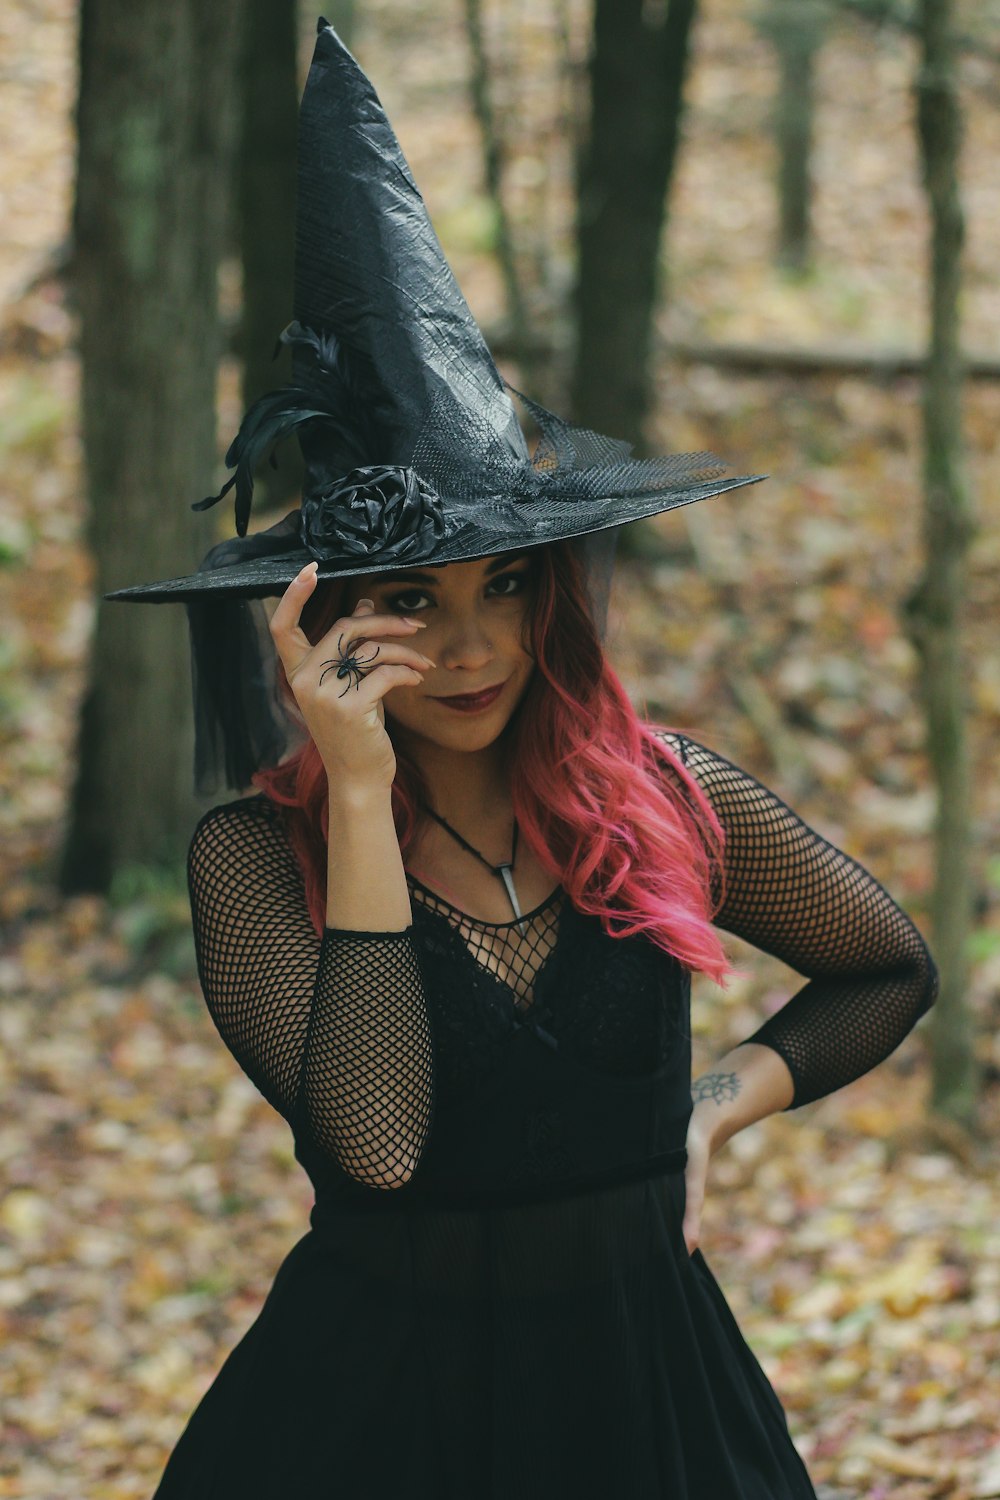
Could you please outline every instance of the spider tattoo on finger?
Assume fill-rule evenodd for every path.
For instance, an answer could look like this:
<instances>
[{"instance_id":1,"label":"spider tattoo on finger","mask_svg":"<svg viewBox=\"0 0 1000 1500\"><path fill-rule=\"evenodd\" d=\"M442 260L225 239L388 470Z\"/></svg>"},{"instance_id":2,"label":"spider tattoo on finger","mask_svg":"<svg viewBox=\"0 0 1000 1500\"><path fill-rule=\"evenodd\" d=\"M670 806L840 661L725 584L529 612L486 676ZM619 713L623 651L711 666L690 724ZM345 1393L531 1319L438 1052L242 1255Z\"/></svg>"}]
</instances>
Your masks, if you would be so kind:
<instances>
[{"instance_id":1,"label":"spider tattoo on finger","mask_svg":"<svg viewBox=\"0 0 1000 1500\"><path fill-rule=\"evenodd\" d=\"M360 687L360 682L366 674L365 668L380 654L377 644L371 656L364 658L349 650L346 654L342 651L343 632L337 642L338 657L322 663L324 669L320 677L321 686L325 676L336 668L336 676L338 680L347 679L344 689L338 696L342 697L349 689L353 678L356 689ZM353 647L356 643L352 641L348 644Z\"/></svg>"}]
</instances>

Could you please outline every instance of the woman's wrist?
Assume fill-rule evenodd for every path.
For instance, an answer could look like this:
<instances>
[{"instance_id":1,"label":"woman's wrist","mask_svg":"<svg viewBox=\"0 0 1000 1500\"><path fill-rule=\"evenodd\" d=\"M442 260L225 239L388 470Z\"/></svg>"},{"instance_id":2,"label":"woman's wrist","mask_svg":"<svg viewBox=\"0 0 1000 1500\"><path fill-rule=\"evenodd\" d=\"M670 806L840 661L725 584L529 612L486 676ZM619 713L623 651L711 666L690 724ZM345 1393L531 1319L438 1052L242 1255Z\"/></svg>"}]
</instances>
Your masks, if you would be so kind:
<instances>
[{"instance_id":1,"label":"woman's wrist","mask_svg":"<svg viewBox=\"0 0 1000 1500\"><path fill-rule=\"evenodd\" d=\"M335 777L327 771L329 811L336 816L347 816L379 814L387 807L391 813L391 785L376 783L353 782L340 777Z\"/></svg>"},{"instance_id":2,"label":"woman's wrist","mask_svg":"<svg viewBox=\"0 0 1000 1500\"><path fill-rule=\"evenodd\" d=\"M711 1068L696 1078L692 1085L693 1110L690 1128L706 1139L713 1154L734 1135L756 1121L786 1108L793 1098L794 1084L787 1066L777 1053L761 1044L745 1043L729 1052Z\"/></svg>"},{"instance_id":3,"label":"woman's wrist","mask_svg":"<svg viewBox=\"0 0 1000 1500\"><path fill-rule=\"evenodd\" d=\"M738 1072L716 1068L696 1079L692 1087L693 1108L689 1130L697 1133L707 1141L711 1153L715 1154L741 1127L739 1113L732 1107L742 1086Z\"/></svg>"},{"instance_id":4,"label":"woman's wrist","mask_svg":"<svg viewBox=\"0 0 1000 1500\"><path fill-rule=\"evenodd\" d=\"M349 931L402 931L410 925L412 917L409 894L392 813L391 788L346 782L329 786L326 925Z\"/></svg>"}]
</instances>

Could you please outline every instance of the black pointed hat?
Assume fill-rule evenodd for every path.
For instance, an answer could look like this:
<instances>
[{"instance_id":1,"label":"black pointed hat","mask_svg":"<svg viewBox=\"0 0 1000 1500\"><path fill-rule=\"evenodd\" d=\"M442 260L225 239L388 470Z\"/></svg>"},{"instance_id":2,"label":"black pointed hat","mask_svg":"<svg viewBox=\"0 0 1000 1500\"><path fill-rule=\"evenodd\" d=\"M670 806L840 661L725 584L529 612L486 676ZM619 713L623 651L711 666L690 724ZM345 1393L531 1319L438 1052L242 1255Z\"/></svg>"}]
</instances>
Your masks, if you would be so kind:
<instances>
[{"instance_id":1,"label":"black pointed hat","mask_svg":"<svg viewBox=\"0 0 1000 1500\"><path fill-rule=\"evenodd\" d=\"M116 590L106 598L150 602L280 594L306 563L318 559L320 580L419 565L442 565L594 534L753 482L763 476L724 477L724 465L706 453L633 460L630 445L575 426L521 397L542 438L531 456L507 387L452 275L404 156L369 80L331 27L321 19L299 118L294 320L280 336L293 352L293 383L262 397L249 408L225 459L235 472L220 492L194 505L203 510L234 489L237 538L212 549L196 574ZM270 531L247 536L256 468L277 441L295 431L307 466L301 507Z\"/></svg>"},{"instance_id":2,"label":"black pointed hat","mask_svg":"<svg viewBox=\"0 0 1000 1500\"><path fill-rule=\"evenodd\" d=\"M371 84L333 29L321 20L299 118L294 318L279 338L293 349L293 383L263 396L248 409L225 460L234 473L220 492L193 505L204 510L235 490L236 536L211 548L196 574L115 590L108 600L187 603L195 692L195 781L199 793L248 786L255 771L279 761L304 733L281 692L262 598L280 594L307 563L316 559L320 581L419 565L434 566L569 540L583 564L595 624L601 629L618 529L624 524L754 482L763 476L724 477L724 466L707 453L634 460L629 444L579 428L519 396L542 436L530 455L511 397L449 268L405 159ZM306 462L302 504L266 531L248 534L256 469L281 438L296 433Z\"/></svg>"}]
</instances>

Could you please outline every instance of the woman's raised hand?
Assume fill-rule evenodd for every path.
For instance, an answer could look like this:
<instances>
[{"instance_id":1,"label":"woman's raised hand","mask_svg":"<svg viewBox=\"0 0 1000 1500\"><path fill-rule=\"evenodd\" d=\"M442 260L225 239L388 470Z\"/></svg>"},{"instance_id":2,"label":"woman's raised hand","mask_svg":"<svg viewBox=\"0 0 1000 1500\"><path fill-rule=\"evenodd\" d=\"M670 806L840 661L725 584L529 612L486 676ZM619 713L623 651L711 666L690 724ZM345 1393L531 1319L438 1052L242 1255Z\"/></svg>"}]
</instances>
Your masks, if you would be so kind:
<instances>
[{"instance_id":1,"label":"woman's raised hand","mask_svg":"<svg viewBox=\"0 0 1000 1500\"><path fill-rule=\"evenodd\" d=\"M391 786L396 767L392 745L384 726L383 698L393 687L418 685L433 662L405 641L417 634L423 623L400 615L376 614L371 600L361 599L352 614L338 619L314 646L299 625L301 611L315 589L318 564L312 562L301 571L285 591L271 617L270 630L294 697L322 759L330 783L358 790Z\"/></svg>"}]
</instances>

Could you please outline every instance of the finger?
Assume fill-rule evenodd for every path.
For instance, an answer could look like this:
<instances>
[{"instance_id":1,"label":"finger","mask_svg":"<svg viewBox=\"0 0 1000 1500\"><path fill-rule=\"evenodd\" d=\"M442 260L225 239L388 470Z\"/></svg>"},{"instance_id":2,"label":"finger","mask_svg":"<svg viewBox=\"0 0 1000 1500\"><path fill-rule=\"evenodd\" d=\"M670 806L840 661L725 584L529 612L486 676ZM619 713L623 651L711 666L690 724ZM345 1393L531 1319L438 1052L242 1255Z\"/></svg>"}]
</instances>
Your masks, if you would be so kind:
<instances>
[{"instance_id":1,"label":"finger","mask_svg":"<svg viewBox=\"0 0 1000 1500\"><path fill-rule=\"evenodd\" d=\"M353 619L361 617L368 618L376 613L375 601L368 597L361 597L357 602L349 618ZM408 616L398 616L394 615L389 618L404 618L419 626L425 626L427 622Z\"/></svg>"},{"instance_id":2,"label":"finger","mask_svg":"<svg viewBox=\"0 0 1000 1500\"><path fill-rule=\"evenodd\" d=\"M291 674L312 648L310 643L299 623L302 610L315 589L318 563L314 561L305 566L292 581L282 595L269 621L270 631L287 676Z\"/></svg>"},{"instance_id":3,"label":"finger","mask_svg":"<svg viewBox=\"0 0 1000 1500\"><path fill-rule=\"evenodd\" d=\"M698 1247L700 1236L700 1226L702 1203L702 1198L692 1195L686 1206L683 1223L683 1236L689 1256Z\"/></svg>"},{"instance_id":4,"label":"finger","mask_svg":"<svg viewBox=\"0 0 1000 1500\"><path fill-rule=\"evenodd\" d=\"M415 667L404 664L391 664L387 663L371 670L358 685L357 692L358 700L362 706L368 707L378 704L393 688L398 687L420 685L423 681L423 672Z\"/></svg>"},{"instance_id":5,"label":"finger","mask_svg":"<svg viewBox=\"0 0 1000 1500\"><path fill-rule=\"evenodd\" d=\"M386 665L406 665L423 672L437 665L433 660L413 647L402 642L390 641L378 643L365 642L363 648L350 657L340 652L331 657L319 660L320 676L320 685L326 685L334 678L342 683L348 681L353 685L358 679L362 680L378 667Z\"/></svg>"},{"instance_id":6,"label":"finger","mask_svg":"<svg viewBox=\"0 0 1000 1500\"><path fill-rule=\"evenodd\" d=\"M382 666L408 666L420 673L422 682L424 673L437 665L433 659L418 650L412 641L390 637L379 640L363 637L346 640L343 633L338 636L329 656L324 656L320 648L329 640L329 632L316 647L309 662L301 667L301 678L317 687L326 687L328 678L331 684L341 684L336 696L344 697L351 687L358 689L362 681ZM383 617L388 625L395 625L397 616ZM320 668L319 677L312 681L317 661Z\"/></svg>"},{"instance_id":7,"label":"finger","mask_svg":"<svg viewBox=\"0 0 1000 1500\"><path fill-rule=\"evenodd\" d=\"M341 634L346 634L353 619L364 619L364 633L412 636L427 621L415 621L407 615L374 615L375 604L369 597L358 601L354 615L341 615L315 645L300 625L300 616L315 587L319 564L314 561L306 564L283 592L270 619L270 632L289 682L313 650L325 649L329 656ZM346 652L366 637L361 633L342 644Z\"/></svg>"},{"instance_id":8,"label":"finger","mask_svg":"<svg viewBox=\"0 0 1000 1500\"><path fill-rule=\"evenodd\" d=\"M683 1234L688 1253L691 1254L698 1245L700 1237L700 1224L704 1201L704 1172L700 1164L696 1161L690 1164L685 1176L685 1210L683 1222Z\"/></svg>"},{"instance_id":9,"label":"finger","mask_svg":"<svg viewBox=\"0 0 1000 1500\"><path fill-rule=\"evenodd\" d=\"M365 655L370 654L369 641L393 636L400 637L414 637L425 624L404 616L386 614L368 614L360 615L356 613L336 620L316 644L315 650L327 658L340 654L347 656L353 654Z\"/></svg>"}]
</instances>

